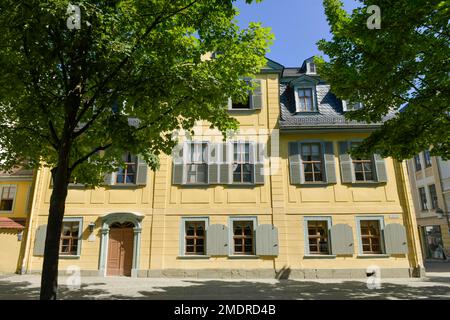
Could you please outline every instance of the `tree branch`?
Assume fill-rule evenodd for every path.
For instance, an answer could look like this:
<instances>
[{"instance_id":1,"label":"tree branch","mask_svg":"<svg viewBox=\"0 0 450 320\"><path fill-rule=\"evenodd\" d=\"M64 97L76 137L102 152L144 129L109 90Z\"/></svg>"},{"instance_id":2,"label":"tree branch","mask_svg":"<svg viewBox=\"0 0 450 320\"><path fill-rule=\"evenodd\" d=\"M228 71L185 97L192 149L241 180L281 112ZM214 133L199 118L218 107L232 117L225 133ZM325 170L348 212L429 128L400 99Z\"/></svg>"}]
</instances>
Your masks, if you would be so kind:
<instances>
[{"instance_id":1,"label":"tree branch","mask_svg":"<svg viewBox=\"0 0 450 320\"><path fill-rule=\"evenodd\" d=\"M72 171L79 165L85 161L91 156L98 152L99 151L103 151L107 149L112 146L112 143L109 143L104 146L100 146L92 150L92 151L80 158L76 161L74 163L69 169L70 173Z\"/></svg>"}]
</instances>

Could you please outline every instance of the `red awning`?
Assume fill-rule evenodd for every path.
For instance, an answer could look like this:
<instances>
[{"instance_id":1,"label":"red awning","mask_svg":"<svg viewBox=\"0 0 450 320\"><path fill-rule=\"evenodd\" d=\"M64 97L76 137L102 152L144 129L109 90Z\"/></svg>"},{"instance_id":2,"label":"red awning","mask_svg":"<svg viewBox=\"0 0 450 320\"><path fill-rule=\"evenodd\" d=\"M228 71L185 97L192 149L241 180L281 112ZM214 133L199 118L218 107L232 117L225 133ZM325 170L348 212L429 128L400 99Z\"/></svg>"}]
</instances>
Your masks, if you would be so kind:
<instances>
[{"instance_id":1,"label":"red awning","mask_svg":"<svg viewBox=\"0 0 450 320\"><path fill-rule=\"evenodd\" d=\"M0 217L0 229L24 229L25 227L25 219L15 219L4 217Z\"/></svg>"}]
</instances>

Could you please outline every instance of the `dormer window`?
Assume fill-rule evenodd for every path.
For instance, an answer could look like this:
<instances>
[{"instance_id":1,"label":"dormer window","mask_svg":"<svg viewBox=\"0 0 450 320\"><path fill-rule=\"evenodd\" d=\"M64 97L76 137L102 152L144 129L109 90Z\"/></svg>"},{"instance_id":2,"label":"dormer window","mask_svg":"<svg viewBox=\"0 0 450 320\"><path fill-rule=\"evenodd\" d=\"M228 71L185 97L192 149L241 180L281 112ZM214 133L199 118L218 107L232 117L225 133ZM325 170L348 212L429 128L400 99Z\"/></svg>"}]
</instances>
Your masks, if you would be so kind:
<instances>
[{"instance_id":1,"label":"dormer window","mask_svg":"<svg viewBox=\"0 0 450 320\"><path fill-rule=\"evenodd\" d=\"M353 111L358 110L362 108L363 108L363 104L360 102L353 102L346 100L342 100L343 111L345 112L349 111Z\"/></svg>"},{"instance_id":2,"label":"dormer window","mask_svg":"<svg viewBox=\"0 0 450 320\"><path fill-rule=\"evenodd\" d=\"M315 63L311 61L307 63L307 73L310 74L315 74L316 72L316 67Z\"/></svg>"},{"instance_id":3,"label":"dormer window","mask_svg":"<svg viewBox=\"0 0 450 320\"><path fill-rule=\"evenodd\" d=\"M314 97L314 88L308 87L310 88L296 88L295 92L296 100L296 112L315 112L317 111Z\"/></svg>"}]
</instances>

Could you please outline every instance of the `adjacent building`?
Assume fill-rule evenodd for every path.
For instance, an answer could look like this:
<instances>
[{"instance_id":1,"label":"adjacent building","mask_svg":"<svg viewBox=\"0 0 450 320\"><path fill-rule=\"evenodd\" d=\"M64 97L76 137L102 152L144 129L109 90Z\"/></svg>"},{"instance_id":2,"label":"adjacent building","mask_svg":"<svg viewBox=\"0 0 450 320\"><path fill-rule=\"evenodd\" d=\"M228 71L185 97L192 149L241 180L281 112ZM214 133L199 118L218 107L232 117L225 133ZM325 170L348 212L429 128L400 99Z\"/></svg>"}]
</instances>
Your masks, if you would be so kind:
<instances>
[{"instance_id":1,"label":"adjacent building","mask_svg":"<svg viewBox=\"0 0 450 320\"><path fill-rule=\"evenodd\" d=\"M30 213L33 188L33 171L20 168L16 168L10 172L0 172L0 273L14 273L21 270L27 237L27 219Z\"/></svg>"},{"instance_id":2,"label":"adjacent building","mask_svg":"<svg viewBox=\"0 0 450 320\"><path fill-rule=\"evenodd\" d=\"M450 165L450 161L445 161L440 157L430 156L429 150L425 150L414 157L414 158L407 161L409 176L418 226L420 234L423 255L425 259L438 260L450 259Z\"/></svg>"},{"instance_id":3,"label":"adjacent building","mask_svg":"<svg viewBox=\"0 0 450 320\"><path fill-rule=\"evenodd\" d=\"M229 100L228 110L240 123L240 130L223 142L221 132L209 129L209 123L198 122L193 136L180 134L179 143L171 155L162 155L160 169L152 173L138 155L124 153L125 167L106 176L104 186L93 189L77 184L70 185L61 239L59 268L62 273L77 267L85 275L154 277L158 276L218 278L365 278L367 270L381 269L381 277L404 277L421 276L423 269L418 232L405 164L375 155L366 159L352 158L347 152L380 125L348 121L344 116L349 109L360 108L361 104L338 99L317 73L312 57L296 68L287 68L270 60L253 81L257 89L244 101ZM30 224L31 232L30 245L25 248L24 272L32 273L41 271L51 190L51 174L44 166L37 174Z\"/></svg>"}]
</instances>

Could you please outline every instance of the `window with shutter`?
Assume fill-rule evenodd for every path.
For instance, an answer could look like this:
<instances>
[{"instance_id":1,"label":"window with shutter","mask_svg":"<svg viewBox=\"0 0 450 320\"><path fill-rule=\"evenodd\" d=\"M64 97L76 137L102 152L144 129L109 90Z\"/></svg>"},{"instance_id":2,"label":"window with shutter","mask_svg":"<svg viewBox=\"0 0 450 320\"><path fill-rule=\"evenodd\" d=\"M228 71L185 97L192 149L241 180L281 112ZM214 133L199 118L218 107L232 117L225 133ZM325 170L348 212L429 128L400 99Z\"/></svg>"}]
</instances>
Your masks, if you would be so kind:
<instances>
[{"instance_id":1,"label":"window with shutter","mask_svg":"<svg viewBox=\"0 0 450 320\"><path fill-rule=\"evenodd\" d=\"M208 165L207 152L208 144L205 142L193 142L188 144L188 156L186 166L186 184L205 184L208 182L208 178L207 174L208 170Z\"/></svg>"},{"instance_id":2,"label":"window with shutter","mask_svg":"<svg viewBox=\"0 0 450 320\"><path fill-rule=\"evenodd\" d=\"M65 256L74 256L78 255L78 252L80 233L83 230L80 230L80 221L64 221L61 232L60 249L59 254Z\"/></svg>"},{"instance_id":3,"label":"window with shutter","mask_svg":"<svg viewBox=\"0 0 450 320\"><path fill-rule=\"evenodd\" d=\"M329 232L331 225L331 217L305 217L305 253L312 255L330 255L330 249Z\"/></svg>"},{"instance_id":4,"label":"window with shutter","mask_svg":"<svg viewBox=\"0 0 450 320\"><path fill-rule=\"evenodd\" d=\"M180 236L180 256L202 256L206 255L207 248L206 247L207 241L208 217L186 217L181 219Z\"/></svg>"},{"instance_id":5,"label":"window with shutter","mask_svg":"<svg viewBox=\"0 0 450 320\"><path fill-rule=\"evenodd\" d=\"M235 101L229 98L228 105L228 110L245 110L262 109L262 95L261 80L257 79L253 79L251 80L245 80L246 84L249 85L251 84L254 87L252 91L248 91L246 98L242 101Z\"/></svg>"},{"instance_id":6,"label":"window with shutter","mask_svg":"<svg viewBox=\"0 0 450 320\"><path fill-rule=\"evenodd\" d=\"M310 182L322 182L324 177L323 174L323 163L322 148L321 143L301 143L301 152L302 166L304 178L305 183Z\"/></svg>"},{"instance_id":7,"label":"window with shutter","mask_svg":"<svg viewBox=\"0 0 450 320\"><path fill-rule=\"evenodd\" d=\"M355 181L359 182L363 182L374 181L374 172L373 161L372 159L360 158L352 158L353 169L355 177ZM351 148L355 148L359 146L361 142L351 142L350 145Z\"/></svg>"},{"instance_id":8,"label":"window with shutter","mask_svg":"<svg viewBox=\"0 0 450 320\"><path fill-rule=\"evenodd\" d=\"M9 212L13 210L15 197L16 195L16 186L9 186L5 185L5 186L0 187L0 211Z\"/></svg>"},{"instance_id":9,"label":"window with shutter","mask_svg":"<svg viewBox=\"0 0 450 320\"><path fill-rule=\"evenodd\" d=\"M255 255L255 230L257 226L256 219L255 217L230 217L230 230L231 234L230 239L231 243L230 250L230 255Z\"/></svg>"},{"instance_id":10,"label":"window with shutter","mask_svg":"<svg viewBox=\"0 0 450 320\"><path fill-rule=\"evenodd\" d=\"M118 184L136 184L137 175L136 177L138 162L138 157L130 152L125 152L122 158L123 163L124 161L124 166L120 168L119 169L116 173L115 176L115 183Z\"/></svg>"},{"instance_id":11,"label":"window with shutter","mask_svg":"<svg viewBox=\"0 0 450 320\"><path fill-rule=\"evenodd\" d=\"M357 222L359 233L359 241L360 247L359 249L361 254L380 254L384 253L383 243L383 229L384 231L383 218L381 217L376 217L372 218L368 217L357 217Z\"/></svg>"},{"instance_id":12,"label":"window with shutter","mask_svg":"<svg viewBox=\"0 0 450 320\"><path fill-rule=\"evenodd\" d=\"M251 160L251 156L252 152L250 142L233 142L233 163L232 167L233 177L233 184L251 184L253 181L253 176L254 172L253 164Z\"/></svg>"}]
</instances>

